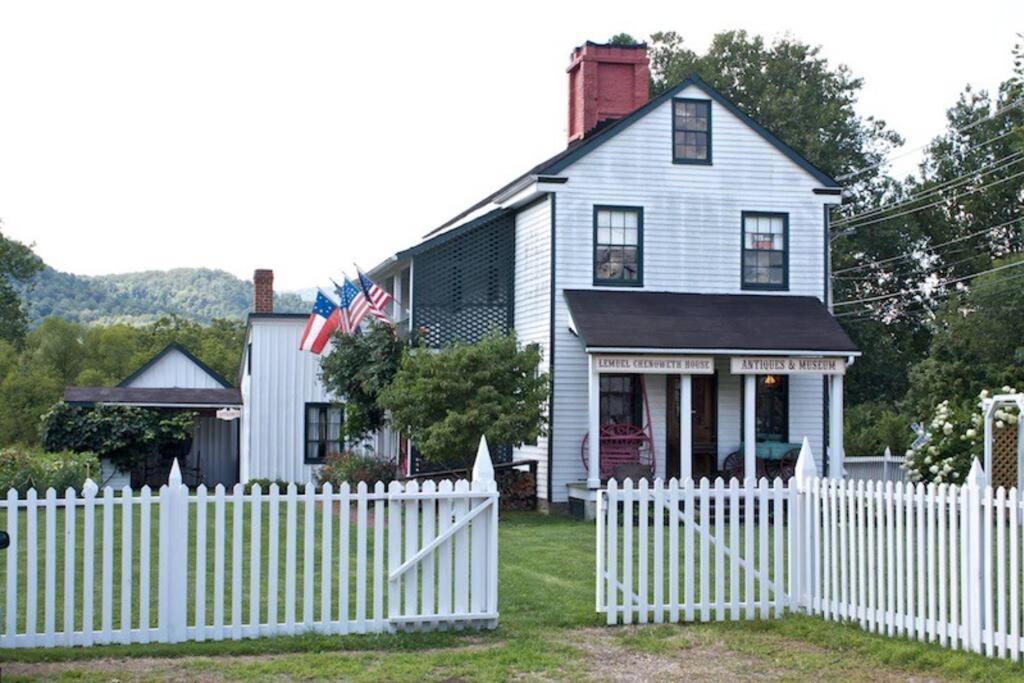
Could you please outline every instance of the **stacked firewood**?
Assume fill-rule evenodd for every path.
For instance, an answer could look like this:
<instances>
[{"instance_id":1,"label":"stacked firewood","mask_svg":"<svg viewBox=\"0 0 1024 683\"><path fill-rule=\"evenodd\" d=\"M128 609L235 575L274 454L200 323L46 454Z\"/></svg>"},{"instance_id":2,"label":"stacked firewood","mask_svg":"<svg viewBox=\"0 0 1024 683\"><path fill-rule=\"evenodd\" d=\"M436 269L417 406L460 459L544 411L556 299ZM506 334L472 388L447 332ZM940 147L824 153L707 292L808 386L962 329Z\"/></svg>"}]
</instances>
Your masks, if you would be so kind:
<instances>
[{"instance_id":1,"label":"stacked firewood","mask_svg":"<svg viewBox=\"0 0 1024 683\"><path fill-rule=\"evenodd\" d=\"M496 471L495 478L500 496L500 509L505 510L535 510L537 503L537 492L535 471L533 467L525 472L511 468L501 468Z\"/></svg>"}]
</instances>

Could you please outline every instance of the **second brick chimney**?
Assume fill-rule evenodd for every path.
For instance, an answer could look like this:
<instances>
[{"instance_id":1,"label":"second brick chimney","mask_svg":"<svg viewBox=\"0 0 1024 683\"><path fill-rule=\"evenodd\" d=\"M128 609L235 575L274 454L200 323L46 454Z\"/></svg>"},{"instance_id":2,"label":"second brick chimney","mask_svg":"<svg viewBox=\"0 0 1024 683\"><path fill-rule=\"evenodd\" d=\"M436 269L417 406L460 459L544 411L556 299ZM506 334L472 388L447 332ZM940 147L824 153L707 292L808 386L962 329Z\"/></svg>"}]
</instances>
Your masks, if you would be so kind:
<instances>
[{"instance_id":1,"label":"second brick chimney","mask_svg":"<svg viewBox=\"0 0 1024 683\"><path fill-rule=\"evenodd\" d=\"M568 138L570 142L584 137L603 120L622 117L645 104L649 97L649 61L646 45L620 46L588 42L573 51L568 69L569 79L569 117Z\"/></svg>"},{"instance_id":2,"label":"second brick chimney","mask_svg":"<svg viewBox=\"0 0 1024 683\"><path fill-rule=\"evenodd\" d=\"M273 299L274 295L273 286L273 271L268 269L256 269L253 277L254 287L254 292L253 311L256 313L273 313Z\"/></svg>"}]
</instances>

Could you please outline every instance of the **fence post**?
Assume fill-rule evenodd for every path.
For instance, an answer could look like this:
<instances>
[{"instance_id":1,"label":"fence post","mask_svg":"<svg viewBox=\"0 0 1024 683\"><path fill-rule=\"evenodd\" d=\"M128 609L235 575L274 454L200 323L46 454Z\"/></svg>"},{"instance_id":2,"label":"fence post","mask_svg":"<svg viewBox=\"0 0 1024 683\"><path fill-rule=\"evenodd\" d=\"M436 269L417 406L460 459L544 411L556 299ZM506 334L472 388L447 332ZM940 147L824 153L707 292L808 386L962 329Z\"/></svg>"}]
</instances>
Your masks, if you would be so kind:
<instances>
[{"instance_id":1,"label":"fence post","mask_svg":"<svg viewBox=\"0 0 1024 683\"><path fill-rule=\"evenodd\" d=\"M486 565L482 567L474 562L474 570L483 569L486 587L485 592L486 599L484 608L487 613L497 615L498 611L498 517L499 497L495 480L493 464L485 436L482 435L472 470L472 489L477 490L481 489L494 494L490 501L491 509L486 522L482 518L486 547Z\"/></svg>"},{"instance_id":2,"label":"fence post","mask_svg":"<svg viewBox=\"0 0 1024 683\"><path fill-rule=\"evenodd\" d=\"M186 640L187 622L188 523L188 488L183 484L178 459L174 459L170 473L166 490L161 497L161 506L166 505L166 510L161 510L159 534L159 575L160 585L158 594L160 600L159 619L165 622L160 624L160 632L166 635L167 642L182 642ZM232 499L232 505L240 505L241 501ZM204 567L196 571L205 571Z\"/></svg>"},{"instance_id":3,"label":"fence post","mask_svg":"<svg viewBox=\"0 0 1024 683\"><path fill-rule=\"evenodd\" d=\"M795 607L802 608L810 614L812 608L811 579L815 574L813 564L817 560L812 535L812 511L810 507L810 493L811 481L818 476L817 468L808 438L804 436L790 490L789 561L789 592Z\"/></svg>"},{"instance_id":4,"label":"fence post","mask_svg":"<svg viewBox=\"0 0 1024 683\"><path fill-rule=\"evenodd\" d=\"M983 585L986 559L984 555L982 509L986 483L986 475L979 461L975 457L965 483L968 490L968 527L962 530L968 540L967 546L968 558L968 608L969 642L971 650L978 653L982 651L983 634L987 617L986 606L983 602Z\"/></svg>"}]
</instances>

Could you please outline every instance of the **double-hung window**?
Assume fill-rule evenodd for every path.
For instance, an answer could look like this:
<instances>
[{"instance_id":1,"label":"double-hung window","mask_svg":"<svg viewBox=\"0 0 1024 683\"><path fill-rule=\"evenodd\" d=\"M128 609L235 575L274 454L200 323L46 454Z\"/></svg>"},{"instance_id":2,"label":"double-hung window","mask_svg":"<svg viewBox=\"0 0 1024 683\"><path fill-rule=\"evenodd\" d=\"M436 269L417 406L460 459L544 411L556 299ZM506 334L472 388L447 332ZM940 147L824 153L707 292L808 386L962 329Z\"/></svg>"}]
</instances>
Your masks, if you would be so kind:
<instances>
[{"instance_id":1,"label":"double-hung window","mask_svg":"<svg viewBox=\"0 0 1024 683\"><path fill-rule=\"evenodd\" d=\"M788 215L783 213L743 212L742 217L742 289L772 289L783 290L788 287Z\"/></svg>"},{"instance_id":2,"label":"double-hung window","mask_svg":"<svg viewBox=\"0 0 1024 683\"><path fill-rule=\"evenodd\" d=\"M673 100L673 162L683 164L710 164L712 159L711 132L711 104L709 100L678 98Z\"/></svg>"},{"instance_id":3,"label":"double-hung window","mask_svg":"<svg viewBox=\"0 0 1024 683\"><path fill-rule=\"evenodd\" d=\"M598 206L594 210L594 284L605 285L642 286L642 250L643 208Z\"/></svg>"},{"instance_id":4,"label":"double-hung window","mask_svg":"<svg viewBox=\"0 0 1024 683\"><path fill-rule=\"evenodd\" d=\"M318 464L323 462L329 454L340 453L342 444L341 432L343 416L342 405L328 403L305 403L305 449L304 460L306 464Z\"/></svg>"}]
</instances>

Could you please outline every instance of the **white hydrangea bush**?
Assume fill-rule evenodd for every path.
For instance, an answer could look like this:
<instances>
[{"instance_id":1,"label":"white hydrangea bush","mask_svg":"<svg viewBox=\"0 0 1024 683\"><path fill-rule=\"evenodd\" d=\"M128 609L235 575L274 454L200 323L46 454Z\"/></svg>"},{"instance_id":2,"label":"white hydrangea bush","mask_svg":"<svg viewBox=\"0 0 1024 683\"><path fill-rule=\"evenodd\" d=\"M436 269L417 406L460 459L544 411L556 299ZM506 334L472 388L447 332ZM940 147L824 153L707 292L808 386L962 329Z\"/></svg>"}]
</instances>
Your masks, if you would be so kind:
<instances>
[{"instance_id":1,"label":"white hydrangea bush","mask_svg":"<svg viewBox=\"0 0 1024 683\"><path fill-rule=\"evenodd\" d=\"M924 438L906 452L903 466L911 482L926 482L961 484L965 479L975 458L983 459L984 443L984 419L979 407L968 407L952 406L948 400L937 405L931 420L925 428ZM1020 418L1014 406L999 406L994 414L994 429L1003 429L1016 424ZM999 394L1016 394L1014 387L1004 386ZM983 390L979 395L979 400L992 396L990 390Z\"/></svg>"}]
</instances>

